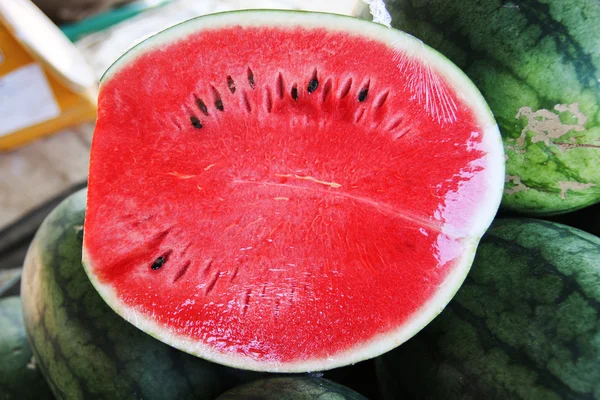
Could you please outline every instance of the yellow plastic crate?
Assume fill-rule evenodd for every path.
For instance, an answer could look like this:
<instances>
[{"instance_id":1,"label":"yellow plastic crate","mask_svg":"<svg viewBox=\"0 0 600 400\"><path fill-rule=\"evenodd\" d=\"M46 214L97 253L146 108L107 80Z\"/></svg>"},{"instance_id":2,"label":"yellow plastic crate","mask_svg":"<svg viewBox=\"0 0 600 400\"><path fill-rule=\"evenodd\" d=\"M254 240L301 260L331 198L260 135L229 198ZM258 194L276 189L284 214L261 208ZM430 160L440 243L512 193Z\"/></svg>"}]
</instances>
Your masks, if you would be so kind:
<instances>
[{"instance_id":1,"label":"yellow plastic crate","mask_svg":"<svg viewBox=\"0 0 600 400\"><path fill-rule=\"evenodd\" d=\"M1 0L0 5L0 151L8 150L77 123L93 120L96 115L97 86L93 73L75 47L49 19L28 0Z\"/></svg>"}]
</instances>

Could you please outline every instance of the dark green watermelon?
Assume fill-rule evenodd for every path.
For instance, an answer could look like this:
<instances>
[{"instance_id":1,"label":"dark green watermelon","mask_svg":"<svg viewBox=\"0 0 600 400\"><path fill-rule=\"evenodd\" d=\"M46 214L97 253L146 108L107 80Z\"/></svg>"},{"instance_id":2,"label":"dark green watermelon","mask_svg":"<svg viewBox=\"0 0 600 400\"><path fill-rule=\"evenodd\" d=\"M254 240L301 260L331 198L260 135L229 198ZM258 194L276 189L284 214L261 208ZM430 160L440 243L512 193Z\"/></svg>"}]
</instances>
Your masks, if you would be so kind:
<instances>
[{"instance_id":1,"label":"dark green watermelon","mask_svg":"<svg viewBox=\"0 0 600 400\"><path fill-rule=\"evenodd\" d=\"M265 379L252 382L230 390L216 399L218 400L367 400L363 396L341 385L325 379L303 376L305 377L282 377Z\"/></svg>"},{"instance_id":2,"label":"dark green watermelon","mask_svg":"<svg viewBox=\"0 0 600 400\"><path fill-rule=\"evenodd\" d=\"M15 296L0 299L0 400L38 400L53 399L52 394L39 369L28 342L23 324L21 301L19 297Z\"/></svg>"},{"instance_id":3,"label":"dark green watermelon","mask_svg":"<svg viewBox=\"0 0 600 400\"><path fill-rule=\"evenodd\" d=\"M395 350L377 359L377 372L385 399L396 399L406 396L421 399L511 399L543 400L564 399L600 399L600 239L585 232L552 222L530 219L497 219L481 242L468 278L448 307L419 334Z\"/></svg>"},{"instance_id":4,"label":"dark green watermelon","mask_svg":"<svg viewBox=\"0 0 600 400\"><path fill-rule=\"evenodd\" d=\"M112 311L94 289L81 266L82 232L86 196L83 190L63 201L46 219L37 233L28 251L22 279L23 310L26 330L38 363L57 398L70 400L83 399L203 399L212 400L227 389L239 383L246 375L186 354L160 342L135 328Z\"/></svg>"},{"instance_id":5,"label":"dark green watermelon","mask_svg":"<svg viewBox=\"0 0 600 400\"><path fill-rule=\"evenodd\" d=\"M445 55L465 71L482 92L494 114L503 136L507 160L506 171L506 184L503 203L505 209L538 215L556 214L577 209L600 201L600 41L600 3L596 0L467 0L459 1L437 0L387 0L386 4L392 16L392 25L416 36Z\"/></svg>"}]
</instances>

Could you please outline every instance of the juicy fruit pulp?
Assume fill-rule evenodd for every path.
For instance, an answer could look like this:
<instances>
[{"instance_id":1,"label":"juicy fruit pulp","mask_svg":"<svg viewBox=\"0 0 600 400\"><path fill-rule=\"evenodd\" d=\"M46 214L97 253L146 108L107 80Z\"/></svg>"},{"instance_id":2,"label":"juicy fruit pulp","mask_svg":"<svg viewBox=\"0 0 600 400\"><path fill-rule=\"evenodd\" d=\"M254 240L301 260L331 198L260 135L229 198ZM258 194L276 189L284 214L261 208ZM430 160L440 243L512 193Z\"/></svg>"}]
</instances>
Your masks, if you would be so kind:
<instances>
[{"instance_id":1,"label":"juicy fruit pulp","mask_svg":"<svg viewBox=\"0 0 600 400\"><path fill-rule=\"evenodd\" d=\"M83 260L92 281L109 305L135 325L175 347L224 364L259 370L294 371L326 369L372 357L401 343L427 323L444 307L464 278L479 238L490 223L500 200L503 171L502 149L496 125L478 92L458 69L420 42L397 31L371 23L333 15L280 12L247 12L210 16L184 23L142 43L109 69L101 85L98 120L92 148Z\"/></svg>"},{"instance_id":2,"label":"juicy fruit pulp","mask_svg":"<svg viewBox=\"0 0 600 400\"><path fill-rule=\"evenodd\" d=\"M407 343L377 359L377 370L386 399L412 398L427 399L529 399L534 400L591 399L599 397L600 352L598 316L600 312L600 239L585 232L556 223L531 219L497 219L482 239L470 274L457 294L440 316Z\"/></svg>"},{"instance_id":3,"label":"juicy fruit pulp","mask_svg":"<svg viewBox=\"0 0 600 400\"><path fill-rule=\"evenodd\" d=\"M509 2L502 0L469 0L450 2L446 0L387 0L386 4L392 15L392 24L414 35L441 52L465 71L481 91L488 102L501 129L507 157L503 208L536 215L550 215L574 210L600 201L600 122L598 111L600 107L600 53L597 39L600 35L600 7L597 0L525 0Z\"/></svg>"}]
</instances>

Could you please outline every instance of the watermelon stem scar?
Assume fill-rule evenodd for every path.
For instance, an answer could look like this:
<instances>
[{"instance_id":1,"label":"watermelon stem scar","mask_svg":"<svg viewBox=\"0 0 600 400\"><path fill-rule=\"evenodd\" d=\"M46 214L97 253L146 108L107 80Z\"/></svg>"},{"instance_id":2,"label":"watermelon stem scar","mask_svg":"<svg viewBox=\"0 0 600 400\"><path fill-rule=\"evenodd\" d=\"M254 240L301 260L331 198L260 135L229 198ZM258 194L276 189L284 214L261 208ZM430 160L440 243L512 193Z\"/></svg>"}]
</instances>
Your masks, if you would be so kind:
<instances>
[{"instance_id":1,"label":"watermelon stem scar","mask_svg":"<svg viewBox=\"0 0 600 400\"><path fill-rule=\"evenodd\" d=\"M481 94L457 67L413 37L374 23L327 14L268 11L251 11L210 15L178 25L144 41L118 60L106 73L100 84L99 111L92 145L84 240L83 261L91 282L112 309L138 328L174 347L203 358L236 368L280 372L325 370L371 358L403 343L433 319L448 303L468 273L479 239L491 222L500 203L504 181L504 155L498 128Z\"/></svg>"}]
</instances>

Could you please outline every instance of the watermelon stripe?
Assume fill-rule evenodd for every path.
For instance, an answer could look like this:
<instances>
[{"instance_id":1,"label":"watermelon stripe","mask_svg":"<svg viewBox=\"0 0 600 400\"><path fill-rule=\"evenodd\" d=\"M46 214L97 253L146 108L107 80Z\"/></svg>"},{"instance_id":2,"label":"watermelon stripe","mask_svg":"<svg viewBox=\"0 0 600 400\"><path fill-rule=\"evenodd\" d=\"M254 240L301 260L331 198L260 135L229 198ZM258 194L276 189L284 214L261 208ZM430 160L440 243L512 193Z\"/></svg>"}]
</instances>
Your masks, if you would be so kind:
<instances>
[{"instance_id":1,"label":"watermelon stripe","mask_svg":"<svg viewBox=\"0 0 600 400\"><path fill-rule=\"evenodd\" d=\"M593 86L600 87L600 83L597 80L598 70L591 57L573 37L570 33L570 29L558 20L551 14L549 6L538 1L520 1L518 5L520 13L524 15L529 22L528 27L532 25L538 26L542 32L538 42L546 35L552 37L558 48L558 52L571 63L575 65L582 86ZM449 41L455 46L461 49L467 58L466 62L456 59L451 60L466 71L477 60L485 58L491 58L496 62L495 66L500 67L505 71L510 72L513 77L536 92L541 99L551 107L557 104L557 100L542 97L540 92L531 86L513 69L491 54L478 50L472 41L472 35L462 33L457 28L454 14L444 14L445 7L438 12L434 13L435 8L426 6L416 8L409 2L403 1L402 10L409 20L426 21L436 21L435 25L439 31L444 33L444 39ZM507 1L498 7L496 11L513 2ZM435 48L437 43L427 43ZM444 22L440 20L443 13L445 17ZM390 2L393 7L398 0Z\"/></svg>"},{"instance_id":2,"label":"watermelon stripe","mask_svg":"<svg viewBox=\"0 0 600 400\"><path fill-rule=\"evenodd\" d=\"M491 232L486 238L486 243L503 247L508 248L513 252L517 254L521 253L525 256L538 260L544 260L539 262L543 262L548 265L548 268L553 268L553 261L547 258L539 249L523 247L513 241L507 240ZM576 293L586 300L594 309L600 309L600 301L591 297L586 293L577 280L571 275L564 275L561 279L564 285L563 292L554 304L559 304L571 294ZM537 224L544 225L550 229L554 230L561 235L566 233L563 230L555 226L556 224L545 221L541 221ZM585 240L592 246L598 245L590 241L585 237L581 237L581 240ZM471 278L467 278L467 281Z\"/></svg>"},{"instance_id":3,"label":"watermelon stripe","mask_svg":"<svg viewBox=\"0 0 600 400\"><path fill-rule=\"evenodd\" d=\"M51 346L54 356L52 360L37 356L36 360L53 392L58 398L62 399L73 398L73 392L67 393L56 383L54 379L55 374L50 373L54 366L47 364L57 360L57 354L61 355L62 359L66 360L65 365L72 376L75 376L73 368L69 365L68 360L64 355L60 346L53 338L48 328L46 321L46 314L48 311L48 306L43 303L37 303L43 306L38 310L36 310L36 315L40 316L38 321L34 324L36 335L42 335L43 342L39 341L39 337L29 341L35 354L46 354L46 352L41 353L38 344L42 343L46 346ZM51 287L55 284L57 276L56 272L60 266L60 262L57 263L53 256L51 257L52 275L44 274L43 283L46 287ZM61 224L66 224L66 218L62 212L54 225L58 227ZM68 232L61 230L61 234L57 237L58 241L62 241ZM53 248L44 250L51 250L53 255L59 249L54 245ZM24 319L26 324L29 322L26 315ZM31 326L26 330L31 333ZM51 241L49 243L57 243ZM37 273L42 272L38 270Z\"/></svg>"},{"instance_id":4,"label":"watermelon stripe","mask_svg":"<svg viewBox=\"0 0 600 400\"><path fill-rule=\"evenodd\" d=\"M577 169L572 168L564 162L562 158L556 156L559 151L555 146L544 146L541 149L556 166L555 170L561 172L565 178L565 180L574 181L582 183L587 183L586 179L577 173ZM531 177L525 178L520 176L521 181L526 187L540 192L560 194L562 189L557 186L548 186L547 181L544 181L544 174L540 174L535 177ZM508 121L504 118L496 116L500 129L504 132L509 132L515 125L514 119ZM552 101L539 96L538 98L543 100L544 107L552 109L558 100ZM600 187L592 187L587 191L595 192L600 191Z\"/></svg>"},{"instance_id":5,"label":"watermelon stripe","mask_svg":"<svg viewBox=\"0 0 600 400\"><path fill-rule=\"evenodd\" d=\"M64 399L68 398L67 394L58 386L54 380L52 375L48 374L51 370L45 358L41 357L36 357L36 361L41 369L46 380L49 384L54 394L58 397ZM43 316L39 322L38 326L40 329L36 332L41 332L45 343L49 343L51 347L50 336L46 325L44 322L44 318L46 307L42 307L40 315ZM36 354L41 354L37 345L39 342L36 340L29 340L35 355Z\"/></svg>"},{"instance_id":6,"label":"watermelon stripe","mask_svg":"<svg viewBox=\"0 0 600 400\"><path fill-rule=\"evenodd\" d=\"M570 180L581 182L585 182L585 179L575 172L576 170L569 168L561 158L555 157L556 153L556 148L545 146L543 150L547 156L555 162L557 166L556 169L560 171ZM537 190L558 193L560 193L560 188L544 186L543 183L537 183L538 187ZM535 187L531 184L532 180L528 179L523 182L529 187Z\"/></svg>"},{"instance_id":7,"label":"watermelon stripe","mask_svg":"<svg viewBox=\"0 0 600 400\"><path fill-rule=\"evenodd\" d=\"M485 352L495 348L499 348L510 358L513 363L523 366L537 374L539 387L540 386L561 394L565 398L578 398L581 394L573 390L549 370L539 366L539 363L532 359L527 353L504 342L490 330L486 324L486 318L479 317L471 312L457 301L454 301L449 307L458 317L476 328L477 334ZM461 365L461 360L456 360L455 366ZM492 286L491 290L495 290Z\"/></svg>"},{"instance_id":8,"label":"watermelon stripe","mask_svg":"<svg viewBox=\"0 0 600 400\"><path fill-rule=\"evenodd\" d=\"M72 253L62 257L61 248L76 236L81 242L82 238L82 230L78 230L75 236L69 223L69 215L65 212L53 223L54 227L61 232L55 241L46 242L51 246L42 250L49 259L44 261L50 266L45 276L45 282L48 287L55 287L68 288L71 280L61 274L61 265L68 265L74 261ZM89 381L78 375L79 368L71 364L72 358L65 354L61 346L61 342L51 335L46 320L47 307L43 307L39 324L44 334L46 344L52 347L54 351L54 360L62 360L75 381L78 385L80 398L85 399L91 398L108 399L89 386ZM83 310L82 297L69 297L68 291L62 291L64 298L60 306L66 313L69 320L81 320L93 334L94 337L105 338L107 333L96 327L93 320ZM118 353L107 344L111 342L106 341L102 347L102 351L111 359L118 359ZM69 399L73 397L73 392L65 393L61 391L64 399ZM81 211L75 218L83 220L85 216ZM134 384L136 393L142 393L141 389ZM60 386L53 382L54 387L59 388Z\"/></svg>"},{"instance_id":9,"label":"watermelon stripe","mask_svg":"<svg viewBox=\"0 0 600 400\"><path fill-rule=\"evenodd\" d=\"M600 84L598 81L598 70L595 65L590 54L586 52L579 42L573 38L570 32L570 27L566 26L562 22L558 21L552 13L550 6L539 1L540 0L519 1L519 12L533 25L539 26L542 31L540 38L536 41L536 45L546 36L552 37L557 47L558 53L571 64L575 66L580 82L585 86L594 86L600 89Z\"/></svg>"},{"instance_id":10,"label":"watermelon stripe","mask_svg":"<svg viewBox=\"0 0 600 400\"><path fill-rule=\"evenodd\" d=\"M44 374L45 379L55 396L61 399L67 399L66 394L54 381L49 373L49 369L44 359L40 359L36 358L36 363L37 367L41 369L43 376ZM32 349L35 354L40 354L39 349L36 341L30 341L30 345Z\"/></svg>"},{"instance_id":11,"label":"watermelon stripe","mask_svg":"<svg viewBox=\"0 0 600 400\"><path fill-rule=\"evenodd\" d=\"M53 224L56 229L62 231L56 240L47 242L50 246L42 251L49 259L44 261L50 266L45 277L48 287L55 287L68 288L71 280L61 274L61 265L68 265L73 262L73 255L61 256L61 246L73 239L74 234L70 225L68 213L64 212ZM41 314L40 325L44 333L45 342L55 350L55 360L63 360L73 378L78 384L83 399L92 398L108 398L91 389L87 380L77 374L78 368L70 364L72 359L64 353L60 341L53 338L48 329L46 322L46 307ZM92 318L84 311L81 297L69 297L68 291L63 291L64 300L60 306L66 313L68 320L75 320L82 321L88 329L92 332L94 337L101 338L107 338L107 333L97 327ZM107 357L114 360L118 359L118 355L114 348L108 345L110 343L107 339L100 348ZM141 388L132 382L134 392L142 393ZM85 219L83 213L79 213L75 217L81 220ZM82 241L82 231L80 230L75 235ZM70 392L65 398L70 398L74 394Z\"/></svg>"},{"instance_id":12,"label":"watermelon stripe","mask_svg":"<svg viewBox=\"0 0 600 400\"><path fill-rule=\"evenodd\" d=\"M55 340L52 337L46 323L46 314L44 311L39 322L39 327L41 330L45 339L45 345L49 346L53 349L54 361L63 360L66 367L71 377L77 384L78 391L76 397L71 390L68 394L63 392L63 399L86 399L93 395L97 398L99 398L97 393L93 393L89 388L87 380L77 380L76 369L70 365L69 358L64 353L59 343ZM53 371L56 366L48 365L47 371ZM63 379L65 378L64 374L65 370L61 370ZM54 381L54 387L58 386Z\"/></svg>"}]
</instances>

